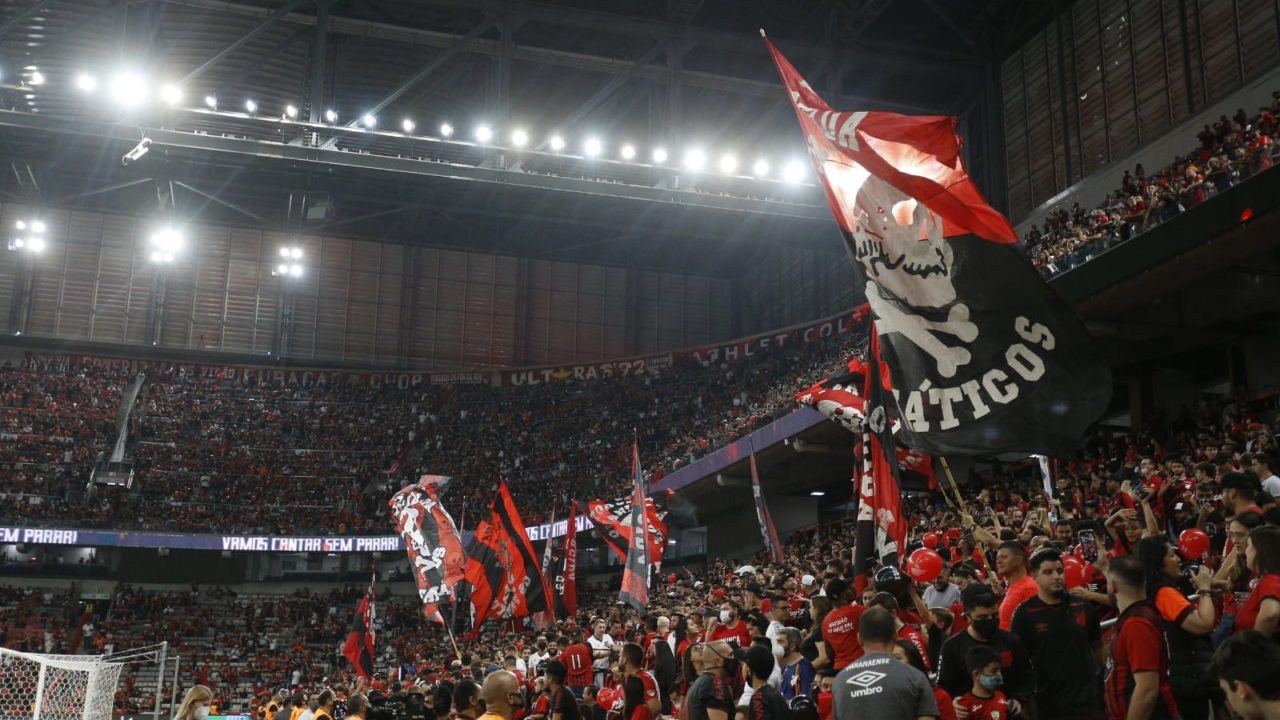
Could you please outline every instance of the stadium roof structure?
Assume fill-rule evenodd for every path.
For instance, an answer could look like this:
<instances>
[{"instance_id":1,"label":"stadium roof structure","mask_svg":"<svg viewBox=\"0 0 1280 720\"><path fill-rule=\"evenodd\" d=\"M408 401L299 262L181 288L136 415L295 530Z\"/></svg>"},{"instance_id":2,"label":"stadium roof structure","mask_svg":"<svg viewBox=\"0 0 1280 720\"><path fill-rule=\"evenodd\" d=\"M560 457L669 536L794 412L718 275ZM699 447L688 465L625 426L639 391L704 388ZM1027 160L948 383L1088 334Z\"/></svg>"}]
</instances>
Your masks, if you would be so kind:
<instances>
[{"instance_id":1,"label":"stadium roof structure","mask_svg":"<svg viewBox=\"0 0 1280 720\"><path fill-rule=\"evenodd\" d=\"M762 2L747 0L413 0L146 0L1 0L0 10L0 143L12 165L0 178L2 197L34 203L147 212L165 208L215 221L287 229L311 222L324 231L512 253L682 267L709 264L728 274L757 259L752 249L778 240L836 248L828 214L809 176L796 123L756 29L763 27L836 106L958 115L969 140L975 174L998 191L1002 165L995 70L1000 59L1051 18L1054 4L1003 0L802 0ZM120 157L144 137L153 141L147 155L124 167Z\"/></svg>"}]
</instances>

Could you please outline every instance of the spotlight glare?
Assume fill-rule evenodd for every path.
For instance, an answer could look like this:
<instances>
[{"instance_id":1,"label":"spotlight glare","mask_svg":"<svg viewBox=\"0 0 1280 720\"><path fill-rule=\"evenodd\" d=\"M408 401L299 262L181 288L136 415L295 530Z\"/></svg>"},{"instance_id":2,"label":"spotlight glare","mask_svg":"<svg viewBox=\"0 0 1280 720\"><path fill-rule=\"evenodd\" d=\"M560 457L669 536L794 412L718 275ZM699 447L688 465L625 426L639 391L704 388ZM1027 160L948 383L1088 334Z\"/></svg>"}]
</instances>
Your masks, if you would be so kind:
<instances>
[{"instance_id":1,"label":"spotlight glare","mask_svg":"<svg viewBox=\"0 0 1280 720\"><path fill-rule=\"evenodd\" d=\"M415 123L409 119L404 119L402 122L402 129L405 134L412 134L416 127Z\"/></svg>"},{"instance_id":2,"label":"spotlight glare","mask_svg":"<svg viewBox=\"0 0 1280 720\"><path fill-rule=\"evenodd\" d=\"M763 159L757 159L752 167L752 175L759 178L768 175L769 171L769 165L767 161Z\"/></svg>"},{"instance_id":3,"label":"spotlight glare","mask_svg":"<svg viewBox=\"0 0 1280 720\"><path fill-rule=\"evenodd\" d=\"M487 125L479 125L475 131L475 136L478 141L484 143L489 142L492 138L492 129Z\"/></svg>"},{"instance_id":4,"label":"spotlight glare","mask_svg":"<svg viewBox=\"0 0 1280 720\"><path fill-rule=\"evenodd\" d=\"M563 137L559 135L554 135L549 139L549 144L552 150L556 152L559 152L565 148L565 141Z\"/></svg>"},{"instance_id":5,"label":"spotlight glare","mask_svg":"<svg viewBox=\"0 0 1280 720\"><path fill-rule=\"evenodd\" d=\"M377 123L376 117L369 113L367 113L362 116L361 121L366 128L371 129L375 127Z\"/></svg>"},{"instance_id":6,"label":"spotlight glare","mask_svg":"<svg viewBox=\"0 0 1280 720\"><path fill-rule=\"evenodd\" d=\"M737 170L738 162L735 156L731 154L724 154L719 161L719 168L722 173L731 174Z\"/></svg>"},{"instance_id":7,"label":"spotlight glare","mask_svg":"<svg viewBox=\"0 0 1280 720\"><path fill-rule=\"evenodd\" d=\"M620 153L622 158L626 160L630 160L634 159L636 152L635 148L632 145L628 144L622 147Z\"/></svg>"},{"instance_id":8,"label":"spotlight glare","mask_svg":"<svg viewBox=\"0 0 1280 720\"><path fill-rule=\"evenodd\" d=\"M33 70L30 75L28 84L34 86L44 85L45 81L45 76L37 70Z\"/></svg>"},{"instance_id":9,"label":"spotlight glare","mask_svg":"<svg viewBox=\"0 0 1280 720\"><path fill-rule=\"evenodd\" d=\"M86 93L91 93L95 91L97 87L97 79L88 73L80 73L76 78L75 84L78 89Z\"/></svg>"},{"instance_id":10,"label":"spotlight glare","mask_svg":"<svg viewBox=\"0 0 1280 720\"><path fill-rule=\"evenodd\" d=\"M249 114L253 114L257 112L258 106L254 100L250 99L245 101L245 109Z\"/></svg>"},{"instance_id":11,"label":"spotlight glare","mask_svg":"<svg viewBox=\"0 0 1280 720\"><path fill-rule=\"evenodd\" d=\"M333 109L329 109L325 111L324 116L327 122L331 124L336 123L338 116L337 112Z\"/></svg>"},{"instance_id":12,"label":"spotlight glare","mask_svg":"<svg viewBox=\"0 0 1280 720\"><path fill-rule=\"evenodd\" d=\"M694 149L687 152L684 159L684 163L686 168L692 171L698 171L704 168L706 163L706 156L704 152L698 149Z\"/></svg>"},{"instance_id":13,"label":"spotlight glare","mask_svg":"<svg viewBox=\"0 0 1280 720\"><path fill-rule=\"evenodd\" d=\"M280 247L279 253L282 258L286 258L289 257L289 249L284 247Z\"/></svg>"},{"instance_id":14,"label":"spotlight glare","mask_svg":"<svg viewBox=\"0 0 1280 720\"><path fill-rule=\"evenodd\" d=\"M302 249L295 247L290 250L290 257L293 259L301 259L302 255Z\"/></svg>"},{"instance_id":15,"label":"spotlight glare","mask_svg":"<svg viewBox=\"0 0 1280 720\"><path fill-rule=\"evenodd\" d=\"M151 243L155 250L170 258L167 262L171 262L172 255L183 246L183 238L180 232L172 228L165 228L154 233L151 237Z\"/></svg>"},{"instance_id":16,"label":"spotlight glare","mask_svg":"<svg viewBox=\"0 0 1280 720\"><path fill-rule=\"evenodd\" d=\"M28 245L28 251L35 253L40 253L44 251L46 247L45 241L41 238L32 238Z\"/></svg>"},{"instance_id":17,"label":"spotlight glare","mask_svg":"<svg viewBox=\"0 0 1280 720\"><path fill-rule=\"evenodd\" d=\"M443 123L440 127L440 132L441 136L447 138L452 136L454 132L454 128L448 123Z\"/></svg>"},{"instance_id":18,"label":"spotlight glare","mask_svg":"<svg viewBox=\"0 0 1280 720\"><path fill-rule=\"evenodd\" d=\"M145 100L148 93L147 86L142 77L133 71L120 71L113 76L110 86L110 93L114 101L126 107L132 107L140 104Z\"/></svg>"},{"instance_id":19,"label":"spotlight glare","mask_svg":"<svg viewBox=\"0 0 1280 720\"><path fill-rule=\"evenodd\" d=\"M592 137L586 140L584 144L584 151L587 156L591 157L595 157L600 155L603 149L602 142L597 138Z\"/></svg>"},{"instance_id":20,"label":"spotlight glare","mask_svg":"<svg viewBox=\"0 0 1280 720\"><path fill-rule=\"evenodd\" d=\"M526 132L520 128L512 132L511 140L514 147L524 147L528 141L528 136Z\"/></svg>"},{"instance_id":21,"label":"spotlight glare","mask_svg":"<svg viewBox=\"0 0 1280 720\"><path fill-rule=\"evenodd\" d=\"M287 263L282 263L277 266L276 271L276 275L284 275L288 273L289 267Z\"/></svg>"},{"instance_id":22,"label":"spotlight glare","mask_svg":"<svg viewBox=\"0 0 1280 720\"><path fill-rule=\"evenodd\" d=\"M25 230L27 227L27 223L22 220L18 220L15 224L16 229L20 230Z\"/></svg>"},{"instance_id":23,"label":"spotlight glare","mask_svg":"<svg viewBox=\"0 0 1280 720\"><path fill-rule=\"evenodd\" d=\"M285 116L290 119L295 119L298 115L298 108L294 105L291 104L286 106L285 111Z\"/></svg>"},{"instance_id":24,"label":"spotlight glare","mask_svg":"<svg viewBox=\"0 0 1280 720\"><path fill-rule=\"evenodd\" d=\"M204 102L207 107L213 110L217 109L218 102L216 96L210 95L205 95Z\"/></svg>"},{"instance_id":25,"label":"spotlight glare","mask_svg":"<svg viewBox=\"0 0 1280 720\"><path fill-rule=\"evenodd\" d=\"M32 222L30 226L33 233L44 233L46 230L46 226L44 222L37 220Z\"/></svg>"},{"instance_id":26,"label":"spotlight glare","mask_svg":"<svg viewBox=\"0 0 1280 720\"><path fill-rule=\"evenodd\" d=\"M177 84L169 83L163 86L161 90L161 97L164 102L170 106L175 106L182 102L183 98L183 91ZM216 98L214 105L216 108Z\"/></svg>"},{"instance_id":27,"label":"spotlight glare","mask_svg":"<svg viewBox=\"0 0 1280 720\"><path fill-rule=\"evenodd\" d=\"M792 160L785 165L783 169L783 179L789 183L799 183L803 179L804 173L804 167L798 160Z\"/></svg>"},{"instance_id":28,"label":"spotlight glare","mask_svg":"<svg viewBox=\"0 0 1280 720\"><path fill-rule=\"evenodd\" d=\"M668 154L666 150L662 148L656 148L653 152L653 163L660 164L667 162L668 158Z\"/></svg>"},{"instance_id":29,"label":"spotlight glare","mask_svg":"<svg viewBox=\"0 0 1280 720\"><path fill-rule=\"evenodd\" d=\"M150 255L151 262L156 263L161 263L163 256L159 251L153 251Z\"/></svg>"},{"instance_id":30,"label":"spotlight glare","mask_svg":"<svg viewBox=\"0 0 1280 720\"><path fill-rule=\"evenodd\" d=\"M294 277L300 277L303 271L301 266L297 264L294 264L289 267L289 274Z\"/></svg>"}]
</instances>

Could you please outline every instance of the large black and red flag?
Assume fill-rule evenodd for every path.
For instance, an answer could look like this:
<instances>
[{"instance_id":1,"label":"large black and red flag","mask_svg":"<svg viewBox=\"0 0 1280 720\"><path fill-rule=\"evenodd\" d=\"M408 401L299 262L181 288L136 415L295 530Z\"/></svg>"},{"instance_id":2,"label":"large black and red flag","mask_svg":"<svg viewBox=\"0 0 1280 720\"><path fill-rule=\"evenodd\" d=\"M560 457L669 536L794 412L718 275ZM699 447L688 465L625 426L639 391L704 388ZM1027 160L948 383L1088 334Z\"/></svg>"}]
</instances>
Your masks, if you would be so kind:
<instances>
[{"instance_id":1,"label":"large black and red flag","mask_svg":"<svg viewBox=\"0 0 1280 720\"><path fill-rule=\"evenodd\" d=\"M986 202L962 164L954 117L833 111L766 38L801 125L811 160L856 268L863 279L885 361L892 372L896 413L902 420L899 436L908 447L931 454L1025 452L1070 453L1079 447L1084 430L1104 412L1111 394L1111 378L1078 317L1047 285L1016 246L1017 236L1009 222Z\"/></svg>"},{"instance_id":2,"label":"large black and red flag","mask_svg":"<svg viewBox=\"0 0 1280 720\"><path fill-rule=\"evenodd\" d=\"M645 510L645 492L638 452L638 445L633 442L633 469L634 481L629 522L630 538L618 602L627 604L641 612L646 610L649 597L649 575L651 566L648 525Z\"/></svg>"},{"instance_id":3,"label":"large black and red flag","mask_svg":"<svg viewBox=\"0 0 1280 720\"><path fill-rule=\"evenodd\" d=\"M451 516L442 505L438 496L440 487L449 480L445 477L427 475L416 485L408 485L390 499L389 504L394 525L404 541L409 561L413 570L425 617L434 622L445 623L439 605L452 603L454 599L453 588L464 579L466 558L459 532Z\"/></svg>"},{"instance_id":4,"label":"large black and red flag","mask_svg":"<svg viewBox=\"0 0 1280 720\"><path fill-rule=\"evenodd\" d=\"M763 495L754 451L752 450L749 457L753 494L758 519L766 551L773 562L780 563L784 561L784 549Z\"/></svg>"},{"instance_id":5,"label":"large black and red flag","mask_svg":"<svg viewBox=\"0 0 1280 720\"><path fill-rule=\"evenodd\" d=\"M560 561L562 545L558 544L553 532L556 524L556 515L553 507L549 517L548 526L553 531L548 533L541 559L541 571L553 589L557 589L555 584L558 574L558 565ZM534 613L533 618L534 626L540 630L553 623L557 617L565 617L559 591L550 593L550 607L542 613Z\"/></svg>"},{"instance_id":6,"label":"large black and red flag","mask_svg":"<svg viewBox=\"0 0 1280 720\"><path fill-rule=\"evenodd\" d=\"M483 623L490 618L506 619L521 618L548 610L551 592L517 509L506 485L501 483L497 497L492 501L489 518L478 523L467 551L465 578L472 588L474 626L471 635L475 634Z\"/></svg>"},{"instance_id":7,"label":"large black and red flag","mask_svg":"<svg viewBox=\"0 0 1280 720\"><path fill-rule=\"evenodd\" d=\"M903 514L901 504L900 471L891 418L887 406L890 374L883 364L877 337L873 333L870 342L865 380L867 419L864 425L862 469L858 476L858 506L854 563L855 583L859 593L865 588L871 559L876 558L884 565L897 565L900 553L904 552L909 523Z\"/></svg>"},{"instance_id":8,"label":"large black and red flag","mask_svg":"<svg viewBox=\"0 0 1280 720\"><path fill-rule=\"evenodd\" d=\"M373 626L375 617L375 574L372 578L368 589L358 606L343 648L343 656L349 660L358 677L371 678L373 671L373 663L375 655L375 638Z\"/></svg>"},{"instance_id":9,"label":"large black and red flag","mask_svg":"<svg viewBox=\"0 0 1280 720\"><path fill-rule=\"evenodd\" d=\"M555 590L566 617L576 616L577 608L576 560L576 526L578 505L575 501L571 501L569 519L564 541L562 556L562 563L555 578Z\"/></svg>"},{"instance_id":10,"label":"large black and red flag","mask_svg":"<svg viewBox=\"0 0 1280 720\"><path fill-rule=\"evenodd\" d=\"M633 498L625 497L606 502L598 500L588 501L588 507L590 518L600 531L601 536L605 543L624 563L631 540L631 534L629 522L633 505ZM668 529L664 520L665 511L661 510L653 498L645 498L644 503L649 539L649 558L651 563L660 564L663 560Z\"/></svg>"}]
</instances>

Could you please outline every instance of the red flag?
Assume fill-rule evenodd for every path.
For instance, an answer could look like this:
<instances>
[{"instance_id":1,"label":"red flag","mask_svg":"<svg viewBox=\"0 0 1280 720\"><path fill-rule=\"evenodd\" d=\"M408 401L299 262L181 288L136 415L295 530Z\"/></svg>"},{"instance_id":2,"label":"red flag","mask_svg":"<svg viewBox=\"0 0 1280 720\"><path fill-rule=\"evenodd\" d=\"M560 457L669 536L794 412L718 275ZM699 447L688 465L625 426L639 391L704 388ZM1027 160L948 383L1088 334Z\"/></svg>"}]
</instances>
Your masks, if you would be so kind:
<instances>
[{"instance_id":1,"label":"red flag","mask_svg":"<svg viewBox=\"0 0 1280 720\"><path fill-rule=\"evenodd\" d=\"M780 563L784 561L784 551L775 526L767 507L762 491L754 452L752 451L749 458L754 497L758 520L760 524L765 546L771 559L775 562Z\"/></svg>"},{"instance_id":2,"label":"red flag","mask_svg":"<svg viewBox=\"0 0 1280 720\"><path fill-rule=\"evenodd\" d=\"M370 585L355 613L343 650L343 656L349 659L358 677L371 678L373 671L373 660L375 656L375 639L373 624L375 615L374 600L376 573L371 579Z\"/></svg>"},{"instance_id":3,"label":"red flag","mask_svg":"<svg viewBox=\"0 0 1280 720\"><path fill-rule=\"evenodd\" d=\"M886 404L888 394L887 377L880 354L878 338L873 333L869 351L869 371L866 376L866 394L870 411L866 425L867 432L863 444L866 457L861 488L858 520L872 519L877 530L875 543L880 558L889 564L888 558L905 551L908 523L901 510L900 470L891 421Z\"/></svg>"},{"instance_id":4,"label":"red flag","mask_svg":"<svg viewBox=\"0 0 1280 720\"><path fill-rule=\"evenodd\" d=\"M606 502L597 500L588 502L589 513L592 520L602 531L603 539L611 550L622 560L626 559L626 547L630 544L631 536L629 521L632 505L632 498L621 498ZM664 554L668 529L664 519L665 512L660 511L652 498L645 498L644 504L648 523L648 531L650 540L649 555L652 563L660 563Z\"/></svg>"},{"instance_id":5,"label":"red flag","mask_svg":"<svg viewBox=\"0 0 1280 720\"><path fill-rule=\"evenodd\" d=\"M389 501L394 525L404 540L409 561L413 570L425 617L431 621L443 624L445 620L439 610L440 603L453 603L453 588L464 579L466 559L459 531L438 497L439 488L448 477L424 475L418 485L406 486Z\"/></svg>"},{"instance_id":6,"label":"red flag","mask_svg":"<svg viewBox=\"0 0 1280 720\"><path fill-rule=\"evenodd\" d=\"M468 553L465 577L472 587L472 602L474 606L474 621L473 636L486 619L493 617L505 619L522 618L548 609L551 593L517 509L506 485L501 483L498 495L491 504L491 517L477 526Z\"/></svg>"},{"instance_id":7,"label":"red flag","mask_svg":"<svg viewBox=\"0 0 1280 720\"><path fill-rule=\"evenodd\" d=\"M558 575L556 591L560 598L567 617L573 617L577 612L576 577L576 519L577 503L571 501L569 519L564 544L562 569Z\"/></svg>"},{"instance_id":8,"label":"red flag","mask_svg":"<svg viewBox=\"0 0 1280 720\"><path fill-rule=\"evenodd\" d=\"M644 613L648 603L648 592L650 567L648 522L645 516L645 493L638 453L638 445L633 442L633 471L634 479L629 526L630 540L619 597L619 602L627 604Z\"/></svg>"}]
</instances>

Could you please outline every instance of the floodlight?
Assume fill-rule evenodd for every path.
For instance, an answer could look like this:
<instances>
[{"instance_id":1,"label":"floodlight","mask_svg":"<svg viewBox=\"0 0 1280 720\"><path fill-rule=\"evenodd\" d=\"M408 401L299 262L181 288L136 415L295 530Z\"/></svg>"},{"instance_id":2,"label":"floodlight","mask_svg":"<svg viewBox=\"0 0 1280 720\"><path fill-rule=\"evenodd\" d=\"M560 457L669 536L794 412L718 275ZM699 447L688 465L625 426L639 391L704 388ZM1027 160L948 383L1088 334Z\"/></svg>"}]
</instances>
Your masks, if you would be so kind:
<instances>
[{"instance_id":1,"label":"floodlight","mask_svg":"<svg viewBox=\"0 0 1280 720\"><path fill-rule=\"evenodd\" d=\"M209 108L215 110L217 109L218 102L216 96L211 95L207 95L204 99L204 104Z\"/></svg>"},{"instance_id":2,"label":"floodlight","mask_svg":"<svg viewBox=\"0 0 1280 720\"><path fill-rule=\"evenodd\" d=\"M141 104L147 98L148 88L142 77L137 73L125 70L116 73L113 77L110 84L110 93L113 100L122 106L131 107Z\"/></svg>"},{"instance_id":3,"label":"floodlight","mask_svg":"<svg viewBox=\"0 0 1280 720\"><path fill-rule=\"evenodd\" d=\"M12 243L12 249L24 249L26 245L25 239L21 238L15 238Z\"/></svg>"},{"instance_id":4,"label":"floodlight","mask_svg":"<svg viewBox=\"0 0 1280 720\"><path fill-rule=\"evenodd\" d=\"M752 175L756 177L763 177L769 174L769 163L764 159L757 159L752 166Z\"/></svg>"},{"instance_id":5,"label":"floodlight","mask_svg":"<svg viewBox=\"0 0 1280 720\"><path fill-rule=\"evenodd\" d=\"M183 98L183 91L177 84L169 83L163 86L161 90L161 99L167 104L171 106L175 106L182 102ZM214 105L216 108L216 98Z\"/></svg>"},{"instance_id":6,"label":"floodlight","mask_svg":"<svg viewBox=\"0 0 1280 720\"><path fill-rule=\"evenodd\" d=\"M656 148L653 152L653 163L660 164L667 162L668 158L668 154L666 150L662 148Z\"/></svg>"},{"instance_id":7,"label":"floodlight","mask_svg":"<svg viewBox=\"0 0 1280 720\"><path fill-rule=\"evenodd\" d=\"M804 166L800 161L792 160L785 165L782 172L783 178L786 182L793 183L798 183L804 178Z\"/></svg>"},{"instance_id":8,"label":"floodlight","mask_svg":"<svg viewBox=\"0 0 1280 720\"><path fill-rule=\"evenodd\" d=\"M704 152L698 149L694 149L686 152L684 160L685 167L692 171L698 171L704 168L706 163L706 156Z\"/></svg>"},{"instance_id":9,"label":"floodlight","mask_svg":"<svg viewBox=\"0 0 1280 720\"><path fill-rule=\"evenodd\" d=\"M155 251L171 258L173 254L181 249L184 243L182 235L179 231L171 227L168 227L155 232L151 237L150 241ZM171 262L171 260L166 260L166 262Z\"/></svg>"},{"instance_id":10,"label":"floodlight","mask_svg":"<svg viewBox=\"0 0 1280 720\"><path fill-rule=\"evenodd\" d=\"M87 93L91 93L95 91L97 87L97 81L95 77L87 73L80 73L76 78L75 83L77 88L83 92Z\"/></svg>"},{"instance_id":11,"label":"floodlight","mask_svg":"<svg viewBox=\"0 0 1280 720\"><path fill-rule=\"evenodd\" d=\"M338 114L334 109L329 109L325 111L324 116L327 122L331 124L335 124L338 118Z\"/></svg>"},{"instance_id":12,"label":"floodlight","mask_svg":"<svg viewBox=\"0 0 1280 720\"><path fill-rule=\"evenodd\" d=\"M37 237L35 238L31 238L26 249L33 253L40 253L44 251L46 247L46 241L42 238Z\"/></svg>"},{"instance_id":13,"label":"floodlight","mask_svg":"<svg viewBox=\"0 0 1280 720\"><path fill-rule=\"evenodd\" d=\"M282 258L286 258L289 257L289 249L284 247L280 247L279 253Z\"/></svg>"},{"instance_id":14,"label":"floodlight","mask_svg":"<svg viewBox=\"0 0 1280 720\"><path fill-rule=\"evenodd\" d=\"M512 132L511 140L514 147L524 147L528 141L528 136L526 132L520 128Z\"/></svg>"},{"instance_id":15,"label":"floodlight","mask_svg":"<svg viewBox=\"0 0 1280 720\"><path fill-rule=\"evenodd\" d=\"M630 160L634 159L636 152L634 146L628 144L621 147L620 154L624 160Z\"/></svg>"},{"instance_id":16,"label":"floodlight","mask_svg":"<svg viewBox=\"0 0 1280 720\"><path fill-rule=\"evenodd\" d=\"M478 141L483 143L488 142L492 139L492 129L487 125L479 125L475 131L475 136Z\"/></svg>"},{"instance_id":17,"label":"floodlight","mask_svg":"<svg viewBox=\"0 0 1280 720\"><path fill-rule=\"evenodd\" d=\"M404 119L402 122L402 129L405 134L412 134L416 127L415 123L409 119Z\"/></svg>"},{"instance_id":18,"label":"floodlight","mask_svg":"<svg viewBox=\"0 0 1280 720\"><path fill-rule=\"evenodd\" d=\"M39 220L31 221L30 227L33 233L42 234L47 230L45 223Z\"/></svg>"},{"instance_id":19,"label":"floodlight","mask_svg":"<svg viewBox=\"0 0 1280 720\"><path fill-rule=\"evenodd\" d=\"M294 264L289 266L289 274L294 277L299 277L302 275L303 271L302 267L298 264Z\"/></svg>"},{"instance_id":20,"label":"floodlight","mask_svg":"<svg viewBox=\"0 0 1280 720\"><path fill-rule=\"evenodd\" d=\"M719 161L719 168L722 173L731 174L737 170L738 162L735 156L731 154L724 154Z\"/></svg>"},{"instance_id":21,"label":"floodlight","mask_svg":"<svg viewBox=\"0 0 1280 720\"><path fill-rule=\"evenodd\" d=\"M276 271L276 275L284 275L288 273L289 267L287 263L282 263L277 266Z\"/></svg>"},{"instance_id":22,"label":"floodlight","mask_svg":"<svg viewBox=\"0 0 1280 720\"><path fill-rule=\"evenodd\" d=\"M597 138L592 137L586 140L584 144L584 152L587 156L594 157L600 155L603 149L602 142Z\"/></svg>"},{"instance_id":23,"label":"floodlight","mask_svg":"<svg viewBox=\"0 0 1280 720\"><path fill-rule=\"evenodd\" d=\"M289 256L293 259L301 259L303 253L301 249L297 247L290 248L290 254Z\"/></svg>"},{"instance_id":24,"label":"floodlight","mask_svg":"<svg viewBox=\"0 0 1280 720\"><path fill-rule=\"evenodd\" d=\"M452 136L454 132L454 128L448 123L443 123L440 127L440 136L447 138Z\"/></svg>"},{"instance_id":25,"label":"floodlight","mask_svg":"<svg viewBox=\"0 0 1280 720\"><path fill-rule=\"evenodd\" d=\"M294 105L291 104L286 106L285 111L285 116L290 119L295 119L298 115L298 108Z\"/></svg>"},{"instance_id":26,"label":"floodlight","mask_svg":"<svg viewBox=\"0 0 1280 720\"><path fill-rule=\"evenodd\" d=\"M254 100L250 99L245 101L245 109L249 114L253 114L257 112L258 106Z\"/></svg>"},{"instance_id":27,"label":"floodlight","mask_svg":"<svg viewBox=\"0 0 1280 720\"><path fill-rule=\"evenodd\" d=\"M370 113L366 113L361 117L361 122L366 128L371 129L375 127L377 123L376 117Z\"/></svg>"},{"instance_id":28,"label":"floodlight","mask_svg":"<svg viewBox=\"0 0 1280 720\"><path fill-rule=\"evenodd\" d=\"M30 75L28 84L32 86L36 86L44 84L46 80L44 75L37 70L33 70Z\"/></svg>"},{"instance_id":29,"label":"floodlight","mask_svg":"<svg viewBox=\"0 0 1280 720\"><path fill-rule=\"evenodd\" d=\"M565 148L565 141L563 137L559 135L553 135L549 140L549 144L552 150L556 152L559 152Z\"/></svg>"},{"instance_id":30,"label":"floodlight","mask_svg":"<svg viewBox=\"0 0 1280 720\"><path fill-rule=\"evenodd\" d=\"M16 229L21 231L27 229L27 223L22 220L18 220L15 224Z\"/></svg>"}]
</instances>

